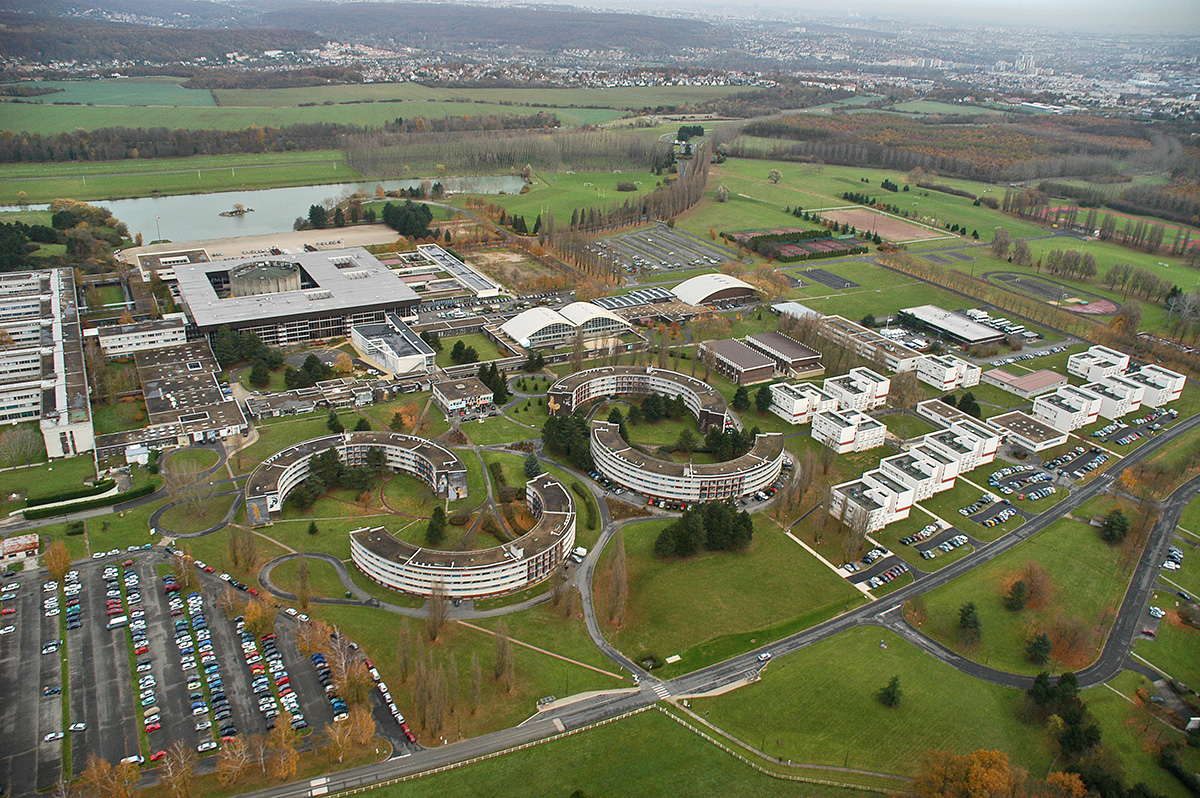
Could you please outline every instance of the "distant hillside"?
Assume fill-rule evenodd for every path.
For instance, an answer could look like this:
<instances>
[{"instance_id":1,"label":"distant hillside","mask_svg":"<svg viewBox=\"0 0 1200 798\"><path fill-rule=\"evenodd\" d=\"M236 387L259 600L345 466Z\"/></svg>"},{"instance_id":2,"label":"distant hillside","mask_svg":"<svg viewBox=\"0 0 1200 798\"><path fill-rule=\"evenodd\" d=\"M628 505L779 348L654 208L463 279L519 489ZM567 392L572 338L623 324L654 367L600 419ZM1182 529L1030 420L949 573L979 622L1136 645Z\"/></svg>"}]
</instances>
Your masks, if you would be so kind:
<instances>
[{"instance_id":1,"label":"distant hillside","mask_svg":"<svg viewBox=\"0 0 1200 798\"><path fill-rule=\"evenodd\" d=\"M269 49L294 49L320 47L324 39L306 31L251 29L233 30L157 27L92 21L73 17L36 17L0 13L0 52L10 57L40 60L76 60L85 61L125 59L165 62L190 59L201 56L218 57L232 51L253 52Z\"/></svg>"}]
</instances>

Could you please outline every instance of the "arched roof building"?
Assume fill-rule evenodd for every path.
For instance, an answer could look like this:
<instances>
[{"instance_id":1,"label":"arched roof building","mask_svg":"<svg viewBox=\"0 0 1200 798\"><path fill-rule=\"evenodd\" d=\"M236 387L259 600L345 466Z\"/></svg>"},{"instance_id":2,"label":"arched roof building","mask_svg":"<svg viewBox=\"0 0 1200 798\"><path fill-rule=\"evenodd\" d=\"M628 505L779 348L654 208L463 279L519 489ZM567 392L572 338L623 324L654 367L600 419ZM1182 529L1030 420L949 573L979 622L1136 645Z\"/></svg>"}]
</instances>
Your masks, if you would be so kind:
<instances>
[{"instance_id":1,"label":"arched roof building","mask_svg":"<svg viewBox=\"0 0 1200 798\"><path fill-rule=\"evenodd\" d=\"M743 280L721 273L711 273L695 276L683 282L671 290L681 302L693 305L708 305L722 303L739 304L755 296L755 289Z\"/></svg>"}]
</instances>

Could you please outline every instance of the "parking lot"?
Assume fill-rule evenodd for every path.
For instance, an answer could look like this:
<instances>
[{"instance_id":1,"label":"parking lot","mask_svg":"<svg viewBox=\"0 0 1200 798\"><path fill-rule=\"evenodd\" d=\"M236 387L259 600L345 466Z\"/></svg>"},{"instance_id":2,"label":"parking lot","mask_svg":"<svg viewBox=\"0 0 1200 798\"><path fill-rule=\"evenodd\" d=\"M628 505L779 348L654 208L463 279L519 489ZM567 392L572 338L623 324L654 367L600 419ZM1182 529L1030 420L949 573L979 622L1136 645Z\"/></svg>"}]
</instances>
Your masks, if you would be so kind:
<instances>
[{"instance_id":1,"label":"parking lot","mask_svg":"<svg viewBox=\"0 0 1200 798\"><path fill-rule=\"evenodd\" d=\"M166 590L166 577L158 571L165 558L160 551L128 553L76 564L77 577L44 591L45 572L22 574L7 581L1 606L7 611L0 628L14 627L0 638L0 722L0 794L22 796L51 788L62 775L64 745L71 745L71 776L80 776L91 754L114 763L135 755L151 759L177 739L212 752L222 734L265 734L270 713L285 707L317 731L333 720L334 708L313 662L298 649L296 633L299 616L280 611L274 625L274 638L241 635L236 621L217 608L216 598L230 586L216 573L199 572L201 592L189 598ZM379 733L390 740L399 754L412 746L402 729L400 712L377 688L370 694ZM68 618L79 626L66 631L63 647L52 652L47 645L63 638ZM63 691L69 704L69 722L78 730L64 728ZM261 681L256 695L251 679L267 673L266 691ZM62 683L62 656L68 665L69 689ZM260 697L272 710L260 712ZM61 739L45 739L62 732Z\"/></svg>"},{"instance_id":2,"label":"parking lot","mask_svg":"<svg viewBox=\"0 0 1200 798\"><path fill-rule=\"evenodd\" d=\"M734 259L727 250L663 227L629 233L590 244L589 248L603 259L630 274L642 271L664 271L676 269L716 266Z\"/></svg>"},{"instance_id":3,"label":"parking lot","mask_svg":"<svg viewBox=\"0 0 1200 798\"><path fill-rule=\"evenodd\" d=\"M1138 440L1151 437L1177 420L1178 414L1174 409L1143 407L1136 416L1112 422L1092 433L1091 437L1117 448L1127 446Z\"/></svg>"}]
</instances>

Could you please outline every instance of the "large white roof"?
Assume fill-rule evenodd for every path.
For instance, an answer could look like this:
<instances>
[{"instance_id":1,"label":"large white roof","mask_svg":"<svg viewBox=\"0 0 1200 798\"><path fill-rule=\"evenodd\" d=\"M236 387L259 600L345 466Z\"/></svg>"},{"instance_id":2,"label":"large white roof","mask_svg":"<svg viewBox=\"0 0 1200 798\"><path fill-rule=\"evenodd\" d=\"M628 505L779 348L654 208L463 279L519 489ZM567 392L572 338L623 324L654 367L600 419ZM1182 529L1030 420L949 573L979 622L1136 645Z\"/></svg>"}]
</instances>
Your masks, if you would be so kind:
<instances>
[{"instance_id":1,"label":"large white roof","mask_svg":"<svg viewBox=\"0 0 1200 798\"><path fill-rule=\"evenodd\" d=\"M735 277L721 273L710 273L692 277L676 286L672 291L682 302L694 305L701 305L710 297L717 292L731 288L741 288L753 290L751 285Z\"/></svg>"},{"instance_id":2,"label":"large white roof","mask_svg":"<svg viewBox=\"0 0 1200 798\"><path fill-rule=\"evenodd\" d=\"M564 324L574 327L573 323L558 312L542 306L536 306L522 312L502 325L501 330L511 339L519 343L529 339L536 333L545 327L552 324Z\"/></svg>"},{"instance_id":3,"label":"large white roof","mask_svg":"<svg viewBox=\"0 0 1200 798\"><path fill-rule=\"evenodd\" d=\"M574 302L561 309L560 314L576 326L581 326L585 323L595 318L606 318L618 321L623 324L628 324L625 320L610 310L588 302Z\"/></svg>"}]
</instances>

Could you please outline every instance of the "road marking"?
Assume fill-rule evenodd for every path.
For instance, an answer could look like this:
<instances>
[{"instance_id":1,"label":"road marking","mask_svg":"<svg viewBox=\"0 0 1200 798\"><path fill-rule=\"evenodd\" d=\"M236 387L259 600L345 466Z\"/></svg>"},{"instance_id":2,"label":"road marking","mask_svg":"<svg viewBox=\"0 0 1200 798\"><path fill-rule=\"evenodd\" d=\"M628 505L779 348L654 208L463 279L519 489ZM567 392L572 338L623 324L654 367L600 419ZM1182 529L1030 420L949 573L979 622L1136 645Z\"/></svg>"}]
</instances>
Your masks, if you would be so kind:
<instances>
[{"instance_id":1,"label":"road marking","mask_svg":"<svg viewBox=\"0 0 1200 798\"><path fill-rule=\"evenodd\" d=\"M1168 680L1173 680L1173 677L1165 671L1148 660L1131 650L1129 654L1161 674Z\"/></svg>"},{"instance_id":2,"label":"road marking","mask_svg":"<svg viewBox=\"0 0 1200 798\"><path fill-rule=\"evenodd\" d=\"M661 683L655 683L652 688L653 692L661 699L665 700L671 697L670 691Z\"/></svg>"},{"instance_id":3,"label":"road marking","mask_svg":"<svg viewBox=\"0 0 1200 798\"><path fill-rule=\"evenodd\" d=\"M557 731L561 732L565 731L565 727L561 720L557 717L552 719L552 722Z\"/></svg>"}]
</instances>

